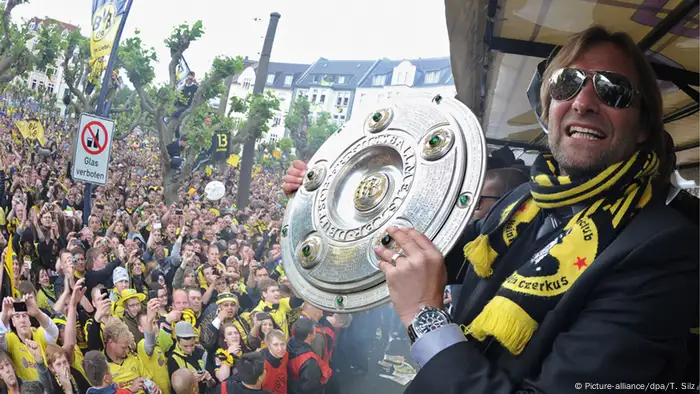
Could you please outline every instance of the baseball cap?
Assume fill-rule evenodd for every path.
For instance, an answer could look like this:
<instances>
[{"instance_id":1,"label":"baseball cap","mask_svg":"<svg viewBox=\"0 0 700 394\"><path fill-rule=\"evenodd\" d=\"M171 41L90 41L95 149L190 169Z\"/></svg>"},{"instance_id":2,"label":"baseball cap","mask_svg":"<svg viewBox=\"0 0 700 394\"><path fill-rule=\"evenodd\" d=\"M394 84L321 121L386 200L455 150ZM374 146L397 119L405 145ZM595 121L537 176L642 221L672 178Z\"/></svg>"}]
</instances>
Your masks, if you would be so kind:
<instances>
[{"instance_id":1,"label":"baseball cap","mask_svg":"<svg viewBox=\"0 0 700 394\"><path fill-rule=\"evenodd\" d=\"M194 331L194 329L191 323L186 321L178 321L175 326L175 333L176 337L181 338L194 338L197 336Z\"/></svg>"}]
</instances>

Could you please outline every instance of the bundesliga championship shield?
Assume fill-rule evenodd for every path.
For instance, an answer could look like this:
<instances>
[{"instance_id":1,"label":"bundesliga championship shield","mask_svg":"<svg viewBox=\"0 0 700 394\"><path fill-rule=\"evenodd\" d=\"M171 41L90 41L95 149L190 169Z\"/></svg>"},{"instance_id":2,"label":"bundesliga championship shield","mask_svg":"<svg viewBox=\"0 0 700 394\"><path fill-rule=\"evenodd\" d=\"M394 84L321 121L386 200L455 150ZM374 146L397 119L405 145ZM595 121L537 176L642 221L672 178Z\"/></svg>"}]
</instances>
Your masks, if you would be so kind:
<instances>
[{"instance_id":1,"label":"bundesliga championship shield","mask_svg":"<svg viewBox=\"0 0 700 394\"><path fill-rule=\"evenodd\" d=\"M478 118L456 98L419 96L384 107L367 114L358 114L327 140L308 163L308 170L301 187L289 201L281 231L281 243L285 273L297 293L308 302L326 311L347 313L366 310L388 302L390 298L384 275L378 267L379 260L373 249L379 244L398 251L397 245L385 231L390 226L414 228L428 237L444 255L454 246L467 224L476 206L483 182L486 164L486 144Z\"/></svg>"}]
</instances>

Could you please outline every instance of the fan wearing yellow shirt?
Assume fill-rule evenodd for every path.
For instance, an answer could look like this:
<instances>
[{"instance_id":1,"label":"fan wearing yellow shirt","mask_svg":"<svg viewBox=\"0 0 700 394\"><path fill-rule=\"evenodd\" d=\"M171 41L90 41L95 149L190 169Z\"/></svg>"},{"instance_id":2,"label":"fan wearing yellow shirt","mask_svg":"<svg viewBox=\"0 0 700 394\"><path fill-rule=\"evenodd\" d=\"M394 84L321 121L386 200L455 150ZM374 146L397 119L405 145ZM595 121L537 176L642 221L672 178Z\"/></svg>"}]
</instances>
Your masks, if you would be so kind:
<instances>
[{"instance_id":1,"label":"fan wearing yellow shirt","mask_svg":"<svg viewBox=\"0 0 700 394\"><path fill-rule=\"evenodd\" d=\"M152 377L150 372L146 370L137 355L130 350L134 343L134 338L127 325L115 317L110 317L104 326L103 335L105 346L104 353L107 359L113 382L120 388L129 388L136 379L143 378L149 379ZM161 394L159 387L154 387L156 390L151 390L151 394ZM145 391L139 389L138 394L145 394Z\"/></svg>"},{"instance_id":2,"label":"fan wearing yellow shirt","mask_svg":"<svg viewBox=\"0 0 700 394\"><path fill-rule=\"evenodd\" d=\"M275 281L271 279L264 279L259 284L262 299L256 307L251 312L251 314L258 312L267 312L271 316L277 327L284 332L286 338L289 339L289 328L287 318L287 314L303 304L303 300L294 296L286 298L280 298L280 291L279 284Z\"/></svg>"},{"instance_id":3,"label":"fan wearing yellow shirt","mask_svg":"<svg viewBox=\"0 0 700 394\"><path fill-rule=\"evenodd\" d=\"M165 353L159 345L156 338L157 322L156 320L160 306L160 301L158 298L149 300L147 308L147 313L142 313L138 316L139 324L139 329L143 332L144 338L137 345L137 355L145 369L152 372L153 380L158 386L163 394L170 394L170 381L167 368L167 358Z\"/></svg>"},{"instance_id":4,"label":"fan wearing yellow shirt","mask_svg":"<svg viewBox=\"0 0 700 394\"><path fill-rule=\"evenodd\" d=\"M13 366L18 377L22 380L36 380L40 377L37 368L37 361L26 345L27 340L36 342L44 354L47 344L56 342L59 334L58 327L49 317L38 309L33 294L27 294L21 299L27 311L16 311L13 297L6 297L3 301L1 314L3 326L11 328L5 336ZM31 327L30 317L34 318L41 324L39 329ZM17 303L18 307L23 304Z\"/></svg>"}]
</instances>

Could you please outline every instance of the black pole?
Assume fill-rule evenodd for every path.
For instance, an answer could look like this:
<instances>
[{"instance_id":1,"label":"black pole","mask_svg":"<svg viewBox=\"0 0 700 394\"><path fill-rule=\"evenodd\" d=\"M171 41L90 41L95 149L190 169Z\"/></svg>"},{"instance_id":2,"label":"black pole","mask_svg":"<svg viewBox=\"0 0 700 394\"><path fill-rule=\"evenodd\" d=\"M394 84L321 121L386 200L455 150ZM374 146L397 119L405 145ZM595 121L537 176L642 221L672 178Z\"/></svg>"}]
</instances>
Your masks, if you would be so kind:
<instances>
[{"instance_id":1,"label":"black pole","mask_svg":"<svg viewBox=\"0 0 700 394\"><path fill-rule=\"evenodd\" d=\"M123 30L133 2L133 0L128 0L125 10L117 30L103 79L99 99L97 104L96 113L99 116L108 117L109 113L109 106L105 105L106 98L110 85L114 64L117 57L119 44ZM92 193L92 183L85 183L84 193L83 216L83 225L87 227L89 216L91 215Z\"/></svg>"},{"instance_id":2,"label":"black pole","mask_svg":"<svg viewBox=\"0 0 700 394\"><path fill-rule=\"evenodd\" d=\"M254 159L255 137L250 137L244 143L239 178L238 192L236 205L238 209L246 208L249 203L252 168ZM276 12L270 13L270 19L267 32L256 72L256 78L253 93L255 95L262 94L266 83L270 57L278 22L281 15Z\"/></svg>"}]
</instances>

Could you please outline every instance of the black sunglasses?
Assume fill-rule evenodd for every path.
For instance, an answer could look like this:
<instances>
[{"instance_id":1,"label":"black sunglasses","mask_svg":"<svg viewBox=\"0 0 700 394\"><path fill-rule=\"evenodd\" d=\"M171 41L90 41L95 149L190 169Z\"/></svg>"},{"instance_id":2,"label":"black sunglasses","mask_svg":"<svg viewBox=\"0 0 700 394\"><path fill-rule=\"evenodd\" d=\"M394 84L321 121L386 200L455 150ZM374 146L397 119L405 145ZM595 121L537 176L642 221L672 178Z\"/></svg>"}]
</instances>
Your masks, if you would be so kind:
<instances>
[{"instance_id":1,"label":"black sunglasses","mask_svg":"<svg viewBox=\"0 0 700 394\"><path fill-rule=\"evenodd\" d=\"M623 109L630 106L636 93L642 99L641 93L634 89L629 79L623 75L614 72L606 71L589 71L573 68L562 68L554 72L549 80L550 94L553 99L560 101L566 101L575 97L582 89L589 75L592 75L593 86L596 93L603 103L614 108Z\"/></svg>"}]
</instances>

